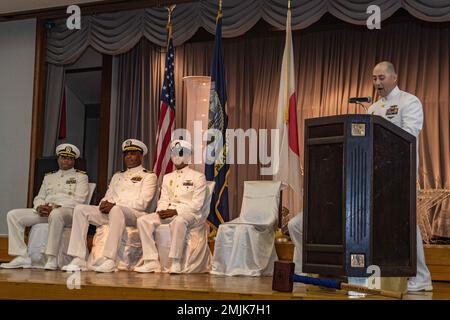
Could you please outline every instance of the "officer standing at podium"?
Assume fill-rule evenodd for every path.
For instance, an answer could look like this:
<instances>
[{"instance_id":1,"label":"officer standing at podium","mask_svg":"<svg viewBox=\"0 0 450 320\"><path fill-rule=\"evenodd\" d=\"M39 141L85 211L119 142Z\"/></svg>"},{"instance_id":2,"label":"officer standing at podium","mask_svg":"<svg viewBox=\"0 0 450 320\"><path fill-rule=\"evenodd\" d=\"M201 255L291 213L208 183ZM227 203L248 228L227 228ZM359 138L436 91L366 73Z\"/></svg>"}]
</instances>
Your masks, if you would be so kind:
<instances>
[{"instance_id":1,"label":"officer standing at podium","mask_svg":"<svg viewBox=\"0 0 450 320\"><path fill-rule=\"evenodd\" d=\"M417 143L417 173L419 161L418 152L419 152L418 145L419 140L418 137L423 125L423 111L421 102L417 97L409 93L400 90L397 85L397 75L392 62L384 61L377 64L373 70L373 84L378 94L381 98L368 108L368 113L371 114L381 116L416 137ZM426 265L422 240L420 230L417 225L417 272L416 277L408 278L408 291L432 291L431 275Z\"/></svg>"},{"instance_id":2,"label":"officer standing at podium","mask_svg":"<svg viewBox=\"0 0 450 320\"><path fill-rule=\"evenodd\" d=\"M0 265L1 268L31 268L31 260L28 254L26 245L24 241L24 229L35 224L48 222L49 226L48 240L45 253L47 257L47 261L44 268L48 270L57 270L57 257L61 238L65 226L71 226L72 220L73 208L78 204L84 203L88 195L88 177L85 172L74 169L75 159L79 157L80 152L76 146L67 143L56 146L56 151L59 170L47 173L44 178L38 194L34 199L34 205L32 209L15 209L8 212L7 217L8 229L9 255L18 256L10 262Z\"/></svg>"}]
</instances>

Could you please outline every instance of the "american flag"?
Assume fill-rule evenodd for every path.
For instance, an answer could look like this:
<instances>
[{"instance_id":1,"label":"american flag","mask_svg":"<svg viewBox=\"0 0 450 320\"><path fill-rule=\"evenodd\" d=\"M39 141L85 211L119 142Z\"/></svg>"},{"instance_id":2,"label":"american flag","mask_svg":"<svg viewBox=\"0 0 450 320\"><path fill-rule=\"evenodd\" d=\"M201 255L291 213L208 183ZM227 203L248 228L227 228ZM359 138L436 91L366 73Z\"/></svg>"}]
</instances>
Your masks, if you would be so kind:
<instances>
[{"instance_id":1,"label":"american flag","mask_svg":"<svg viewBox=\"0 0 450 320\"><path fill-rule=\"evenodd\" d=\"M172 27L169 22L168 29L168 33L167 50L165 60L165 68L163 86L161 96L160 114L159 118L154 165L154 171L160 180L162 179L163 175L172 171L173 165L170 156L170 147L171 135L174 128L175 114L175 94L174 71L174 50L172 42Z\"/></svg>"}]
</instances>

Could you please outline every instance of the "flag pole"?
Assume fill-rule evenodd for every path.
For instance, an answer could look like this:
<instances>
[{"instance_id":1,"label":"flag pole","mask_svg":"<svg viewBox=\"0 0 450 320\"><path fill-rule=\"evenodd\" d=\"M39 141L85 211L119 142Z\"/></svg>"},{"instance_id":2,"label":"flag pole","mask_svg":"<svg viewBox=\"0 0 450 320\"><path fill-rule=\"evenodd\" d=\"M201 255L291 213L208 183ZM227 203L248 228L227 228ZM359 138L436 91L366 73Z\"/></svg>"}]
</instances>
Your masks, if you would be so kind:
<instances>
[{"instance_id":1,"label":"flag pole","mask_svg":"<svg viewBox=\"0 0 450 320\"><path fill-rule=\"evenodd\" d=\"M218 20L218 19L222 17L223 16L222 9L222 0L219 0L219 6L218 13L216 19L216 24Z\"/></svg>"},{"instance_id":2,"label":"flag pole","mask_svg":"<svg viewBox=\"0 0 450 320\"><path fill-rule=\"evenodd\" d=\"M286 89L286 98L285 115L284 120L285 118L285 123L288 123L289 119L289 86L287 86ZM290 59L288 56L287 63L288 63L286 75L286 83L290 83L289 82L290 73L289 75L290 69ZM288 10L287 15L290 15L291 5L291 0L288 0ZM286 23L286 33L287 31L288 26ZM287 51L288 52L290 53L289 47ZM289 22L290 24L290 20L289 18Z\"/></svg>"},{"instance_id":3,"label":"flag pole","mask_svg":"<svg viewBox=\"0 0 450 320\"><path fill-rule=\"evenodd\" d=\"M176 5L175 4L167 7L166 8L168 11L168 22L167 27L169 31L168 38L169 39L171 38L172 34L172 24L171 19L174 8L175 10Z\"/></svg>"},{"instance_id":4,"label":"flag pole","mask_svg":"<svg viewBox=\"0 0 450 320\"><path fill-rule=\"evenodd\" d=\"M286 103L284 117L284 122L288 124L289 118L289 85L288 85L286 87ZM281 229L282 225L282 219L283 199L283 190L280 190L280 199L278 217L278 228ZM290 66L289 64L290 60L288 57L287 61L288 65L287 68L286 77L286 81L287 85L289 83L289 79L290 75L289 74L290 70ZM291 0L288 0L288 10L287 14L289 15L290 14L291 6ZM288 27L286 24L286 32Z\"/></svg>"},{"instance_id":5,"label":"flag pole","mask_svg":"<svg viewBox=\"0 0 450 320\"><path fill-rule=\"evenodd\" d=\"M171 135L174 129L175 109L175 96L174 73L174 58L172 40L172 15L175 5L169 5L168 7L164 7L168 10L167 33L167 37L165 57L165 68L160 100L160 113L158 123L158 130L156 138L156 148L155 148L153 169L158 177L158 183L161 183L164 175L172 171L173 167L173 164L170 159L170 155L169 144ZM168 125L161 125L164 123L168 123Z\"/></svg>"}]
</instances>

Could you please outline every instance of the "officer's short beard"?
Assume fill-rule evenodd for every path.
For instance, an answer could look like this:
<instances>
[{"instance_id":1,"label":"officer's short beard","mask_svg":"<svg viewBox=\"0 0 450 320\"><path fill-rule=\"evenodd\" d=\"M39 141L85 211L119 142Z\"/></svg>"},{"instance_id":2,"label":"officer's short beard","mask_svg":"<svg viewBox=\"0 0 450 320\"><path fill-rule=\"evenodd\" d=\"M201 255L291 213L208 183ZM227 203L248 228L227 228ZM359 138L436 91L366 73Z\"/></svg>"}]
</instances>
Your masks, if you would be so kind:
<instances>
[{"instance_id":1,"label":"officer's short beard","mask_svg":"<svg viewBox=\"0 0 450 320\"><path fill-rule=\"evenodd\" d=\"M174 165L177 166L181 166L184 162L185 164L185 158L182 156L172 156L171 159Z\"/></svg>"}]
</instances>

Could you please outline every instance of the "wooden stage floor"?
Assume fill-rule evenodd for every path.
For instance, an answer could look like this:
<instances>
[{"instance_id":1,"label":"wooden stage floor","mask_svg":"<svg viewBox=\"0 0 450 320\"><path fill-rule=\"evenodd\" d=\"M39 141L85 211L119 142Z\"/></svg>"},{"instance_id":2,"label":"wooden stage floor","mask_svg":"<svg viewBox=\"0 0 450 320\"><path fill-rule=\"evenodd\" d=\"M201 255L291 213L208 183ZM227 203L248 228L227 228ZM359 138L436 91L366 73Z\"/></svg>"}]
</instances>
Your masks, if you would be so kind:
<instances>
[{"instance_id":1,"label":"wooden stage floor","mask_svg":"<svg viewBox=\"0 0 450 320\"><path fill-rule=\"evenodd\" d=\"M142 274L121 271L114 273L105 274L92 272L81 272L78 281L80 288L68 289L67 281L72 287L76 286L76 275L59 271L51 271L24 269L10 270L0 269L0 299L79 299L86 300L117 299L126 300L130 299L185 300L236 300L240 299L265 300L338 300L349 299L345 291L328 290L323 288L295 283L293 293L282 293L272 291L272 277L230 277L205 274L174 275L164 274ZM450 282L433 282L434 292L408 294L403 297L407 300L419 300L450 299ZM364 298L356 297L350 299L367 299L385 300L390 298L373 295L369 295Z\"/></svg>"}]
</instances>

